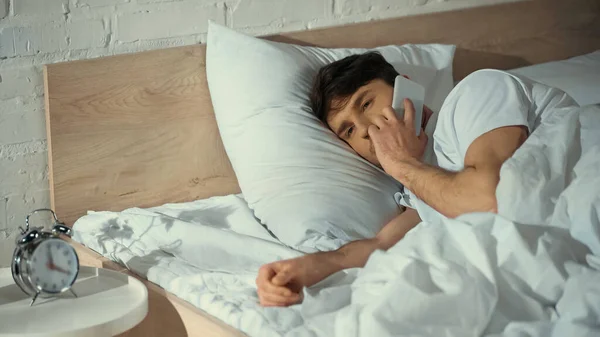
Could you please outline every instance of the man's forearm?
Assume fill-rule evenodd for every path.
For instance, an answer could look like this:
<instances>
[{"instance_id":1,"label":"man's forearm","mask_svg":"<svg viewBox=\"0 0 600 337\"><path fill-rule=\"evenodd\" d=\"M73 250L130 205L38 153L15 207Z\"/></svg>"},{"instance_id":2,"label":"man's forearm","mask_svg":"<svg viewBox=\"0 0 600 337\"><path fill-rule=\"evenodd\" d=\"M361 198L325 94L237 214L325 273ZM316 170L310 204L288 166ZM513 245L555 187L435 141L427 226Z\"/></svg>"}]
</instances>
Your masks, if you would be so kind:
<instances>
[{"instance_id":1,"label":"man's forearm","mask_svg":"<svg viewBox=\"0 0 600 337\"><path fill-rule=\"evenodd\" d=\"M416 161L398 163L395 171L389 173L418 197L439 212L449 217L454 217L466 213L480 211L495 211L496 204L495 191L499 178L497 170L484 168L477 170L470 166L459 172L452 172Z\"/></svg>"},{"instance_id":2,"label":"man's forearm","mask_svg":"<svg viewBox=\"0 0 600 337\"><path fill-rule=\"evenodd\" d=\"M364 266L370 254L379 247L375 239L365 239L351 242L334 251L322 252L314 253L302 256L299 259L305 260L305 265L309 266L306 275L303 285L309 287L319 282L329 276L344 269Z\"/></svg>"},{"instance_id":3,"label":"man's forearm","mask_svg":"<svg viewBox=\"0 0 600 337\"><path fill-rule=\"evenodd\" d=\"M336 267L337 270L341 270L350 268L363 267L368 259L368 258L372 252L380 248L378 241L374 238L370 239L364 239L351 242L341 247L335 251L329 252L329 256L327 257L331 264Z\"/></svg>"},{"instance_id":4,"label":"man's forearm","mask_svg":"<svg viewBox=\"0 0 600 337\"><path fill-rule=\"evenodd\" d=\"M413 209L407 209L384 226L374 238L359 240L351 242L334 251L311 254L305 257L318 259L327 266L327 270L322 273L326 277L338 271L345 269L359 267L363 267L366 263L370 255L376 250L387 250L404 237L404 235L418 224L421 220L417 212Z\"/></svg>"}]
</instances>

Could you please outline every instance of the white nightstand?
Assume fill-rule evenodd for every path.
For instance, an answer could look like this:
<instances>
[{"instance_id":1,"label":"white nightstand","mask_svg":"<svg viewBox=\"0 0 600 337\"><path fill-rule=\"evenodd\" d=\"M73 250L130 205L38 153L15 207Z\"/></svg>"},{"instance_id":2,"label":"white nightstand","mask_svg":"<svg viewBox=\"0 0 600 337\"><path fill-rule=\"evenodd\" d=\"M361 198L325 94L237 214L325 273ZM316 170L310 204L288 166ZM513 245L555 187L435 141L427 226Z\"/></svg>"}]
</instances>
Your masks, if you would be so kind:
<instances>
[{"instance_id":1,"label":"white nightstand","mask_svg":"<svg viewBox=\"0 0 600 337\"><path fill-rule=\"evenodd\" d=\"M79 298L76 298L68 291L58 298L40 299L30 308L30 298L20 290L13 280L10 268L0 268L0 337L15 336L112 336L123 332L135 326L143 320L148 311L147 289L139 280L124 274L105 269L82 266L73 289Z\"/></svg>"}]
</instances>

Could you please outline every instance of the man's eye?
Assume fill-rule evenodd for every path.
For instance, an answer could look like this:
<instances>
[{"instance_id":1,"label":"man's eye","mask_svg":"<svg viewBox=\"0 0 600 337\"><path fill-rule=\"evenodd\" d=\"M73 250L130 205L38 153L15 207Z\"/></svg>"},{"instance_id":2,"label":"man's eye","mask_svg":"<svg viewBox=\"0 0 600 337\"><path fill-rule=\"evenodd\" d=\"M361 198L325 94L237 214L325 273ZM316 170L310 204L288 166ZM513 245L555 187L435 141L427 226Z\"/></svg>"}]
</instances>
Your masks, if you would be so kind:
<instances>
[{"instance_id":1,"label":"man's eye","mask_svg":"<svg viewBox=\"0 0 600 337\"><path fill-rule=\"evenodd\" d=\"M353 133L354 129L354 126L353 126L349 128L348 128L346 132L346 137L350 137Z\"/></svg>"},{"instance_id":2,"label":"man's eye","mask_svg":"<svg viewBox=\"0 0 600 337\"><path fill-rule=\"evenodd\" d=\"M367 101L364 103L363 103L362 107L362 111L365 111L370 105L372 101L373 100L369 100Z\"/></svg>"}]
</instances>

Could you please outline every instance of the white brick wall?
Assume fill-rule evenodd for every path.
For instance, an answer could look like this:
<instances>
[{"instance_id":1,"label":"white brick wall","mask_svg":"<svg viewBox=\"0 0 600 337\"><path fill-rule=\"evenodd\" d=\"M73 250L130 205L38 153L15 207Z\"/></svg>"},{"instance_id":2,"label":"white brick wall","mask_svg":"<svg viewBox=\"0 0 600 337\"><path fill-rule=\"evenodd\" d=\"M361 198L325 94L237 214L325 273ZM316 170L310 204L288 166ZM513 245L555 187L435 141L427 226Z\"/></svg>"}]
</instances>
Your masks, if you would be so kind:
<instances>
[{"instance_id":1,"label":"white brick wall","mask_svg":"<svg viewBox=\"0 0 600 337\"><path fill-rule=\"evenodd\" d=\"M46 0L42 1L38 0L14 0L14 14L18 16L31 15L39 15L53 13L62 13L65 11L68 0Z\"/></svg>"},{"instance_id":2,"label":"white brick wall","mask_svg":"<svg viewBox=\"0 0 600 337\"><path fill-rule=\"evenodd\" d=\"M197 43L205 40L208 18L251 34L264 34L351 23L376 19L510 1L514 0L0 0L0 266L7 265L10 258L17 226L22 225L25 215L34 208L49 206L47 151L43 105L42 64Z\"/></svg>"},{"instance_id":3,"label":"white brick wall","mask_svg":"<svg viewBox=\"0 0 600 337\"><path fill-rule=\"evenodd\" d=\"M232 26L236 28L240 27L267 26L276 23L282 25L293 22L307 22L321 18L328 18L332 16L332 0L305 0L301 1L295 0L255 0L251 1L241 1L237 5L232 7L231 20Z\"/></svg>"},{"instance_id":4,"label":"white brick wall","mask_svg":"<svg viewBox=\"0 0 600 337\"><path fill-rule=\"evenodd\" d=\"M67 38L65 26L64 22L50 22L47 23L25 27L18 27L12 28L14 50L16 55L25 56L55 52L66 49L67 47Z\"/></svg>"},{"instance_id":5,"label":"white brick wall","mask_svg":"<svg viewBox=\"0 0 600 337\"><path fill-rule=\"evenodd\" d=\"M78 6L85 6L96 7L103 6L112 5L130 2L129 0L74 0L75 4ZM39 1L41 0L36 0Z\"/></svg>"},{"instance_id":6,"label":"white brick wall","mask_svg":"<svg viewBox=\"0 0 600 337\"><path fill-rule=\"evenodd\" d=\"M73 20L67 27L67 32L68 36L66 40L72 50L96 48L105 47L108 42L109 29L105 21L97 19L99 20Z\"/></svg>"},{"instance_id":7,"label":"white brick wall","mask_svg":"<svg viewBox=\"0 0 600 337\"><path fill-rule=\"evenodd\" d=\"M206 32L209 18L220 23L225 23L225 13L224 6L215 4L209 5L203 5L201 1L191 1L187 2L175 2L163 5L160 8L164 11L155 11L145 10L133 13L124 13L117 16L116 39L121 42L131 42L139 40L148 40L164 38L177 37L202 33ZM164 12L168 12L171 15L165 17Z\"/></svg>"},{"instance_id":8,"label":"white brick wall","mask_svg":"<svg viewBox=\"0 0 600 337\"><path fill-rule=\"evenodd\" d=\"M4 18L8 12L8 0L0 0L0 19Z\"/></svg>"},{"instance_id":9,"label":"white brick wall","mask_svg":"<svg viewBox=\"0 0 600 337\"><path fill-rule=\"evenodd\" d=\"M26 95L31 95L33 92L42 93L43 80L40 75L41 67L39 70L35 67L21 67L17 68L0 69L0 75L2 79L0 83L0 100L8 99L14 97Z\"/></svg>"}]
</instances>

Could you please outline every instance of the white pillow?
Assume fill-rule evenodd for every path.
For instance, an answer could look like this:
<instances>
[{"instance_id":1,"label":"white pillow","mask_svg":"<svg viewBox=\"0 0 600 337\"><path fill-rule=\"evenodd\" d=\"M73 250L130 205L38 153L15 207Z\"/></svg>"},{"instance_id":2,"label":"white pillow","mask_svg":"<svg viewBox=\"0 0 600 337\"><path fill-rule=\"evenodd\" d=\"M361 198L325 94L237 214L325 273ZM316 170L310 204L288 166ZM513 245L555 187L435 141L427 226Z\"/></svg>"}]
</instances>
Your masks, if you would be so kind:
<instances>
[{"instance_id":1,"label":"white pillow","mask_svg":"<svg viewBox=\"0 0 600 337\"><path fill-rule=\"evenodd\" d=\"M399 209L392 196L402 187L399 183L357 155L320 122L311 112L308 96L314 76L321 67L331 62L356 53L364 53L366 49L329 49L306 47L273 42L244 35L210 22L208 35L206 63L208 84L221 136L245 198L257 217L285 244L304 251L331 250L351 240L374 236L383 225L397 214ZM388 61L429 88L426 103L437 111L452 87L452 60L455 47L447 45L406 45L376 48Z\"/></svg>"},{"instance_id":2,"label":"white pillow","mask_svg":"<svg viewBox=\"0 0 600 337\"><path fill-rule=\"evenodd\" d=\"M598 51L565 60L550 62L516 69L509 71L516 74L525 76L535 81L563 90L568 94L581 106L600 103L600 49Z\"/></svg>"}]
</instances>

